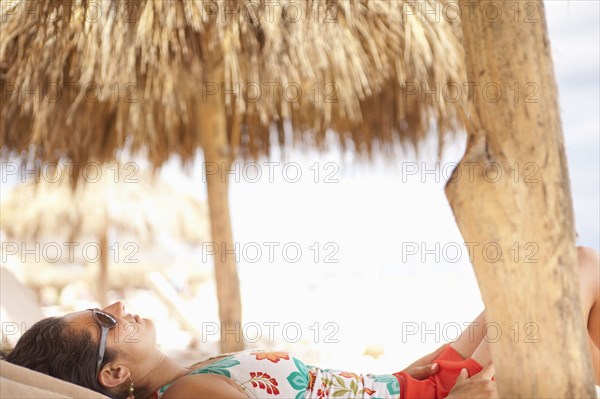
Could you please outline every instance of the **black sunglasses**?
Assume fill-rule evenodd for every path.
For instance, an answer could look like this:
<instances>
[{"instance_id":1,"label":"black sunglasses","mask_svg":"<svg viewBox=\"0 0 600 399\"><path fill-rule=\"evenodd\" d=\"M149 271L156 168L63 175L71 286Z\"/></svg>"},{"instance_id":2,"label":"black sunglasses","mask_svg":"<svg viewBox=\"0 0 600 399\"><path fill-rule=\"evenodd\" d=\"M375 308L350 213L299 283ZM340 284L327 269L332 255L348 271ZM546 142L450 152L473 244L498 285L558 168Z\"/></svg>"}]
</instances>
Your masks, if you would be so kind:
<instances>
[{"instance_id":1,"label":"black sunglasses","mask_svg":"<svg viewBox=\"0 0 600 399\"><path fill-rule=\"evenodd\" d=\"M104 356L106 348L107 336L109 330L117 326L117 320L114 316L99 309L95 308L93 309L87 309L92 311L94 318L101 328L101 334L97 365L96 370L96 377L100 370Z\"/></svg>"}]
</instances>

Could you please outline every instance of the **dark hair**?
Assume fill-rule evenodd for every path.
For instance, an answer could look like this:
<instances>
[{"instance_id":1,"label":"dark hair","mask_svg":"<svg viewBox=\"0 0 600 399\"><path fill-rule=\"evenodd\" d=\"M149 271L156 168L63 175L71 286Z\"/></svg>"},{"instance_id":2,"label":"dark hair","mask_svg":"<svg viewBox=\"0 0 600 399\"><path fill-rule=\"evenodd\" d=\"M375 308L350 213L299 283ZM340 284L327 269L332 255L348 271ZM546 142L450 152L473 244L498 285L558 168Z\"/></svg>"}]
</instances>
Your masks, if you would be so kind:
<instances>
[{"instance_id":1,"label":"dark hair","mask_svg":"<svg viewBox=\"0 0 600 399\"><path fill-rule=\"evenodd\" d=\"M12 351L5 356L5 360L11 363L28 368L95 391L115 399L119 399L121 396L100 384L96 374L96 364L98 356L98 343L93 340L90 333L86 329L76 332L68 326L62 318L50 317L36 323L22 335ZM117 358L117 351L106 348L103 365Z\"/></svg>"}]
</instances>

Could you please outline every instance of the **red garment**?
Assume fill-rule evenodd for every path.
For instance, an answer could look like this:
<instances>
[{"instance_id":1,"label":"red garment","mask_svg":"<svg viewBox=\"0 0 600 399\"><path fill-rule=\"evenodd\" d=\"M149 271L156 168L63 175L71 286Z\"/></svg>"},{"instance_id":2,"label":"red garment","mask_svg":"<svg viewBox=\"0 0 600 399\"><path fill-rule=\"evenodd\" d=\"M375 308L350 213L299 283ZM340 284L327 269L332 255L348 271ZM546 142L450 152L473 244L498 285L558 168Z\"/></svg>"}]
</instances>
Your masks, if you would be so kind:
<instances>
[{"instance_id":1,"label":"red garment","mask_svg":"<svg viewBox=\"0 0 600 399\"><path fill-rule=\"evenodd\" d=\"M471 358L465 359L450 345L447 345L440 355L433 361L439 365L439 371L435 374L426 379L420 381L413 378L405 372L400 372L393 374L398 380L400 385L400 399L441 399L446 397L455 384L457 379L460 374L461 369L466 368L469 372L470 377L480 372L483 368L478 362Z\"/></svg>"}]
</instances>

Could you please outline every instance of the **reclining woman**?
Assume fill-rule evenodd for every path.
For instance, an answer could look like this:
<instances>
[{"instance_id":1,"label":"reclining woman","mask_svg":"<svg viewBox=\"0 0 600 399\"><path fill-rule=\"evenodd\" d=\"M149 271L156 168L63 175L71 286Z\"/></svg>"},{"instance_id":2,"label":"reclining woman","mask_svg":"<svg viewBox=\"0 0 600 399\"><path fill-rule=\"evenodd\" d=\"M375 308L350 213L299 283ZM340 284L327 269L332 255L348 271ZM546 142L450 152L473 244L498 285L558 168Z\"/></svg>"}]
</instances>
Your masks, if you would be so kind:
<instances>
[{"instance_id":1,"label":"reclining woman","mask_svg":"<svg viewBox=\"0 0 600 399\"><path fill-rule=\"evenodd\" d=\"M476 319L468 331L463 332L457 340L418 360L401 372L387 375L359 374L309 366L286 352L248 351L224 355L206 360L189 367L183 367L160 352L156 345L155 324L150 320L126 313L122 302L117 302L102 310L94 309L69 314L59 318L47 318L37 323L23 335L6 360L13 363L86 387L116 399L125 398L230 398L234 399L255 398L445 398L488 398L497 396L490 358L488 343L484 338L484 313ZM597 378L599 382L600 308L599 256L596 251L580 248L579 253L582 308L587 323Z\"/></svg>"}]
</instances>

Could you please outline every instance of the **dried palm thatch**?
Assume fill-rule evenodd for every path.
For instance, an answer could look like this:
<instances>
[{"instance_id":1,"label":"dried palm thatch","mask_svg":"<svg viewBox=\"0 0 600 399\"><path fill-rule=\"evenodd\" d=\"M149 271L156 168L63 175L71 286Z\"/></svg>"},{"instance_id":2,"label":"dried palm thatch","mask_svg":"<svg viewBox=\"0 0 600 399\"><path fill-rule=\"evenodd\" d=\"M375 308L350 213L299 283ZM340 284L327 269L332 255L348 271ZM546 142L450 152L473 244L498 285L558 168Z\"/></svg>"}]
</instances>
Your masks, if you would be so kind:
<instances>
[{"instance_id":1,"label":"dried palm thatch","mask_svg":"<svg viewBox=\"0 0 600 399\"><path fill-rule=\"evenodd\" d=\"M323 149L327 129L334 131L343 147L364 155L398 141L414 146L436 126L440 136L461 126L457 110L461 103L444 102L439 91L446 85L466 81L459 28L436 15L423 13L440 6L440 1L428 0L420 2L357 0L217 0L213 1L161 0L124 1L120 0L27 0L2 4L4 11L0 28L0 87L4 97L0 109L0 142L4 155L17 155L51 162L64 156L81 163L112 158L119 149L144 150L153 165L158 166L175 153L188 161L202 145L202 105L209 96L218 96L227 109L229 141L233 156L256 157L269 154L271 143L270 126L276 128L279 145L302 143ZM425 90L436 90L438 96L424 96ZM234 95L223 95L233 89Z\"/></svg>"}]
</instances>

